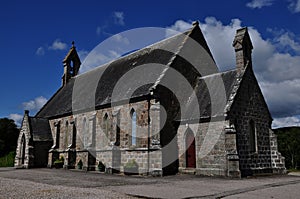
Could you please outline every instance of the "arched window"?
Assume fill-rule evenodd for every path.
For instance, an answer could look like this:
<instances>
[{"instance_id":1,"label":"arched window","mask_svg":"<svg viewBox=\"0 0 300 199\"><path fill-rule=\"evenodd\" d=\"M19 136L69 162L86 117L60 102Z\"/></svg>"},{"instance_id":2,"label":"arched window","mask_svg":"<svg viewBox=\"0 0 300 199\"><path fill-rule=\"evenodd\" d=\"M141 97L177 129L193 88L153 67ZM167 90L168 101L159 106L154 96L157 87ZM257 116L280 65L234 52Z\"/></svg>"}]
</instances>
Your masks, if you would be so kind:
<instances>
[{"instance_id":1,"label":"arched window","mask_svg":"<svg viewBox=\"0 0 300 199\"><path fill-rule=\"evenodd\" d=\"M83 147L85 148L87 145L87 138L88 134L87 136L88 132L86 118L84 118L83 123L83 133L82 131L83 135Z\"/></svg>"},{"instance_id":2,"label":"arched window","mask_svg":"<svg viewBox=\"0 0 300 199\"><path fill-rule=\"evenodd\" d=\"M131 115L131 145L136 145L136 120L137 118L136 113L134 109L132 109L130 113Z\"/></svg>"},{"instance_id":3,"label":"arched window","mask_svg":"<svg viewBox=\"0 0 300 199\"><path fill-rule=\"evenodd\" d=\"M251 120L249 124L249 129L250 127L249 131L250 129L249 136L250 152L257 152L257 134L255 124L253 120Z\"/></svg>"},{"instance_id":4,"label":"arched window","mask_svg":"<svg viewBox=\"0 0 300 199\"><path fill-rule=\"evenodd\" d=\"M73 125L72 134L72 148L76 148L76 141L77 137L76 139L77 135L76 122L73 122L72 127Z\"/></svg>"},{"instance_id":5,"label":"arched window","mask_svg":"<svg viewBox=\"0 0 300 199\"><path fill-rule=\"evenodd\" d=\"M90 146L91 147L95 147L96 145L96 125L95 120L96 120L95 116L92 116L89 120L89 130L90 144L89 142Z\"/></svg>"},{"instance_id":6,"label":"arched window","mask_svg":"<svg viewBox=\"0 0 300 199\"><path fill-rule=\"evenodd\" d=\"M109 131L109 126L108 115L106 112L103 118L103 127L104 133L106 136L107 138Z\"/></svg>"},{"instance_id":7,"label":"arched window","mask_svg":"<svg viewBox=\"0 0 300 199\"><path fill-rule=\"evenodd\" d=\"M65 148L69 147L68 146L69 138L69 125L68 121L66 121L65 126L65 141L64 139L65 143L63 144L65 144Z\"/></svg>"},{"instance_id":8,"label":"arched window","mask_svg":"<svg viewBox=\"0 0 300 199\"><path fill-rule=\"evenodd\" d=\"M60 146L60 122L61 121L57 122L54 124L56 128L56 137L55 148L59 148Z\"/></svg>"},{"instance_id":9,"label":"arched window","mask_svg":"<svg viewBox=\"0 0 300 199\"><path fill-rule=\"evenodd\" d=\"M24 165L25 159L25 153L26 145L25 136L23 133L21 141L21 148L20 146L21 150L21 164Z\"/></svg>"},{"instance_id":10,"label":"arched window","mask_svg":"<svg viewBox=\"0 0 300 199\"><path fill-rule=\"evenodd\" d=\"M116 140L115 144L116 146L120 146L120 112L118 112L116 120L117 120L116 125Z\"/></svg>"}]
</instances>

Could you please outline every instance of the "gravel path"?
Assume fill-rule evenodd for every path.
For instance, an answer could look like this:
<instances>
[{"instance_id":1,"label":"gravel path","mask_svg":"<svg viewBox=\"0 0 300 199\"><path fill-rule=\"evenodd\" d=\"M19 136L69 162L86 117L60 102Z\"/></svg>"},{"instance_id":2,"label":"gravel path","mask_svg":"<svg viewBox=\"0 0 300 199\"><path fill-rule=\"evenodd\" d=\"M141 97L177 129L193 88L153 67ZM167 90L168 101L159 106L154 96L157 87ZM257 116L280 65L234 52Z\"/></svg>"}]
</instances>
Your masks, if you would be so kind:
<instances>
[{"instance_id":1,"label":"gravel path","mask_svg":"<svg viewBox=\"0 0 300 199\"><path fill-rule=\"evenodd\" d=\"M135 198L170 198L174 199L179 198L258 198L299 198L300 192L300 176L296 174L281 176L263 176L239 179L212 178L189 175L180 175L161 177L127 176L121 175L112 175L95 172L86 172L70 170L56 169L24 169L0 168L0 199L14 198L30 198L34 199L39 198Z\"/></svg>"},{"instance_id":2,"label":"gravel path","mask_svg":"<svg viewBox=\"0 0 300 199\"><path fill-rule=\"evenodd\" d=\"M27 199L34 199L41 198L39 199L48 198L55 198L59 199L74 198L135 198L129 196L100 188L90 188L70 187L54 185L44 184L30 181L14 179L9 179L0 177L0 199L10 199L8 198L16 199L26 198Z\"/></svg>"}]
</instances>

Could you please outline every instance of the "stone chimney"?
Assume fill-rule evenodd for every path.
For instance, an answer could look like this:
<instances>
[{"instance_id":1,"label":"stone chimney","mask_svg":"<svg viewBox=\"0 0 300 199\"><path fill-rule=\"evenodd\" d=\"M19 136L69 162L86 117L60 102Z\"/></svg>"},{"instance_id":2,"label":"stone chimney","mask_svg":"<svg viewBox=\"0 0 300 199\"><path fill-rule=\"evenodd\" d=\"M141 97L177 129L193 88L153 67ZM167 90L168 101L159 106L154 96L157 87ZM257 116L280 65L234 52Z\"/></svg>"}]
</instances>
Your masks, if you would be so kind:
<instances>
[{"instance_id":1,"label":"stone chimney","mask_svg":"<svg viewBox=\"0 0 300 199\"><path fill-rule=\"evenodd\" d=\"M24 112L24 116L25 115L29 116L29 110L25 110Z\"/></svg>"},{"instance_id":2,"label":"stone chimney","mask_svg":"<svg viewBox=\"0 0 300 199\"><path fill-rule=\"evenodd\" d=\"M64 86L68 83L71 78L76 76L78 73L81 63L80 59L77 53L76 48L74 45L74 40L72 43L72 48L71 46L70 50L67 55L64 59L63 61L64 69L64 73L62 79L62 85Z\"/></svg>"},{"instance_id":3,"label":"stone chimney","mask_svg":"<svg viewBox=\"0 0 300 199\"><path fill-rule=\"evenodd\" d=\"M233 42L233 46L235 50L236 56L236 66L238 70L238 72L242 72L247 67L252 67L252 55L251 57L253 47L252 44L248 31L247 27L243 27L245 28L238 29L236 32L236 34Z\"/></svg>"}]
</instances>

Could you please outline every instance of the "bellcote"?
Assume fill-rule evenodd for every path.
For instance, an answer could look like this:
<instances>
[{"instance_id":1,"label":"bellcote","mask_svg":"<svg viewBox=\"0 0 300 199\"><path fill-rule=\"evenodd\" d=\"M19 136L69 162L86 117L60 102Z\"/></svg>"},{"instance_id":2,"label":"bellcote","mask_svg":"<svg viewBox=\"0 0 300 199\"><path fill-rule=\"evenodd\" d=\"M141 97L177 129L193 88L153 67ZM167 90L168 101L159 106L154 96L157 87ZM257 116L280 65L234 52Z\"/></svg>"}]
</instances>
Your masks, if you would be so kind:
<instances>
[{"instance_id":1,"label":"bellcote","mask_svg":"<svg viewBox=\"0 0 300 199\"><path fill-rule=\"evenodd\" d=\"M238 29L236 32L236 34L233 42L233 46L235 50L236 56L236 66L239 72L243 71L246 67L252 67L252 51L253 47L248 31L247 27L243 27L245 28Z\"/></svg>"},{"instance_id":2,"label":"bellcote","mask_svg":"<svg viewBox=\"0 0 300 199\"><path fill-rule=\"evenodd\" d=\"M80 59L77 53L76 48L73 40L72 45L72 46L63 61L64 71L64 73L62 79L62 85L64 86L68 83L71 78L77 75L78 75L79 70L81 63Z\"/></svg>"}]
</instances>

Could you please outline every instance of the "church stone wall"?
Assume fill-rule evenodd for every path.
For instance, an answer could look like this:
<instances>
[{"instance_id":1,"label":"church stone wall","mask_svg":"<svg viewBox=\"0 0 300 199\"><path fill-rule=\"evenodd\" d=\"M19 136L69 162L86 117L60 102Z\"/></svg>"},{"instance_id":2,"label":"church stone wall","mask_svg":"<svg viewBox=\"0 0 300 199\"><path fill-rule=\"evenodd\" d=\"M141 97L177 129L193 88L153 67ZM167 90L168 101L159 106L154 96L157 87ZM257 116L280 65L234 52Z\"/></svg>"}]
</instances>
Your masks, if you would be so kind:
<instances>
[{"instance_id":1,"label":"church stone wall","mask_svg":"<svg viewBox=\"0 0 300 199\"><path fill-rule=\"evenodd\" d=\"M41 141L37 142L34 142L34 167L46 167L48 162L48 152L52 145L52 141Z\"/></svg>"},{"instance_id":2,"label":"church stone wall","mask_svg":"<svg viewBox=\"0 0 300 199\"><path fill-rule=\"evenodd\" d=\"M137 162L139 169L139 173L142 174L147 174L148 170L150 172L156 170L160 170L162 169L162 165L161 152L160 150L155 151L151 151L148 155L148 153L147 149L142 150L142 149L134 151L123 150L121 153L121 171L124 171L124 167L129 161L133 159ZM148 164L149 162L149 166Z\"/></svg>"},{"instance_id":3,"label":"church stone wall","mask_svg":"<svg viewBox=\"0 0 300 199\"><path fill-rule=\"evenodd\" d=\"M271 129L269 129L270 135L270 140L271 154L271 158L273 173L283 174L286 173L285 163L285 159L278 150L277 136L275 134Z\"/></svg>"},{"instance_id":4,"label":"church stone wall","mask_svg":"<svg viewBox=\"0 0 300 199\"><path fill-rule=\"evenodd\" d=\"M123 169L123 166L130 160L134 159L138 164L141 173L147 172L148 169L161 169L161 152L159 152L159 113L160 108L158 102L145 100L138 102L92 111L50 120L50 126L54 140L54 144L49 154L48 166L51 166L55 160L62 156L64 157L66 166L70 166L69 160L70 151L73 151L76 156L75 164L71 166L76 166L80 160L83 162L83 168L92 169L101 161L108 168ZM136 123L136 144L132 145L132 123L131 112L133 110L137 113ZM148 120L148 110L149 102L153 106L149 113L153 120ZM149 156L148 154L148 132L150 135ZM76 142L73 144L74 136L76 136ZM150 122L149 133L148 130L148 122ZM119 140L117 140L117 134L119 131ZM59 135L59 139L55 138ZM153 140L154 143L152 147Z\"/></svg>"},{"instance_id":5,"label":"church stone wall","mask_svg":"<svg viewBox=\"0 0 300 199\"><path fill-rule=\"evenodd\" d=\"M251 68L247 68L245 72L243 79L240 86L239 91L232 106L230 114L229 114L231 122L235 126L237 137L238 152L240 160L240 168L243 176L251 175L257 173L262 173L271 172L271 164L270 141L270 136L269 131L271 123L271 119L269 114L268 109L265 103L257 82ZM251 142L250 135L251 127L250 122L253 122L255 129L256 139L255 141L257 150L252 152L250 148Z\"/></svg>"},{"instance_id":6,"label":"church stone wall","mask_svg":"<svg viewBox=\"0 0 300 199\"><path fill-rule=\"evenodd\" d=\"M186 161L186 149L187 149L185 140L186 138L186 131L191 130L194 134L195 138L196 152L196 165L195 172L197 175L214 176L227 176L227 156L225 144L225 140L226 136L224 131L224 127L230 123L227 121L215 121L217 122L212 122L188 124L184 124L179 126L178 133L179 161L179 170L183 172L187 168Z\"/></svg>"},{"instance_id":7,"label":"church stone wall","mask_svg":"<svg viewBox=\"0 0 300 199\"><path fill-rule=\"evenodd\" d=\"M30 129L28 111L25 111L25 114L22 123L22 127L21 127L17 143L16 155L15 160L14 166L18 168L18 167L25 168L29 168L34 166L34 147L32 141L32 136L30 132Z\"/></svg>"}]
</instances>

